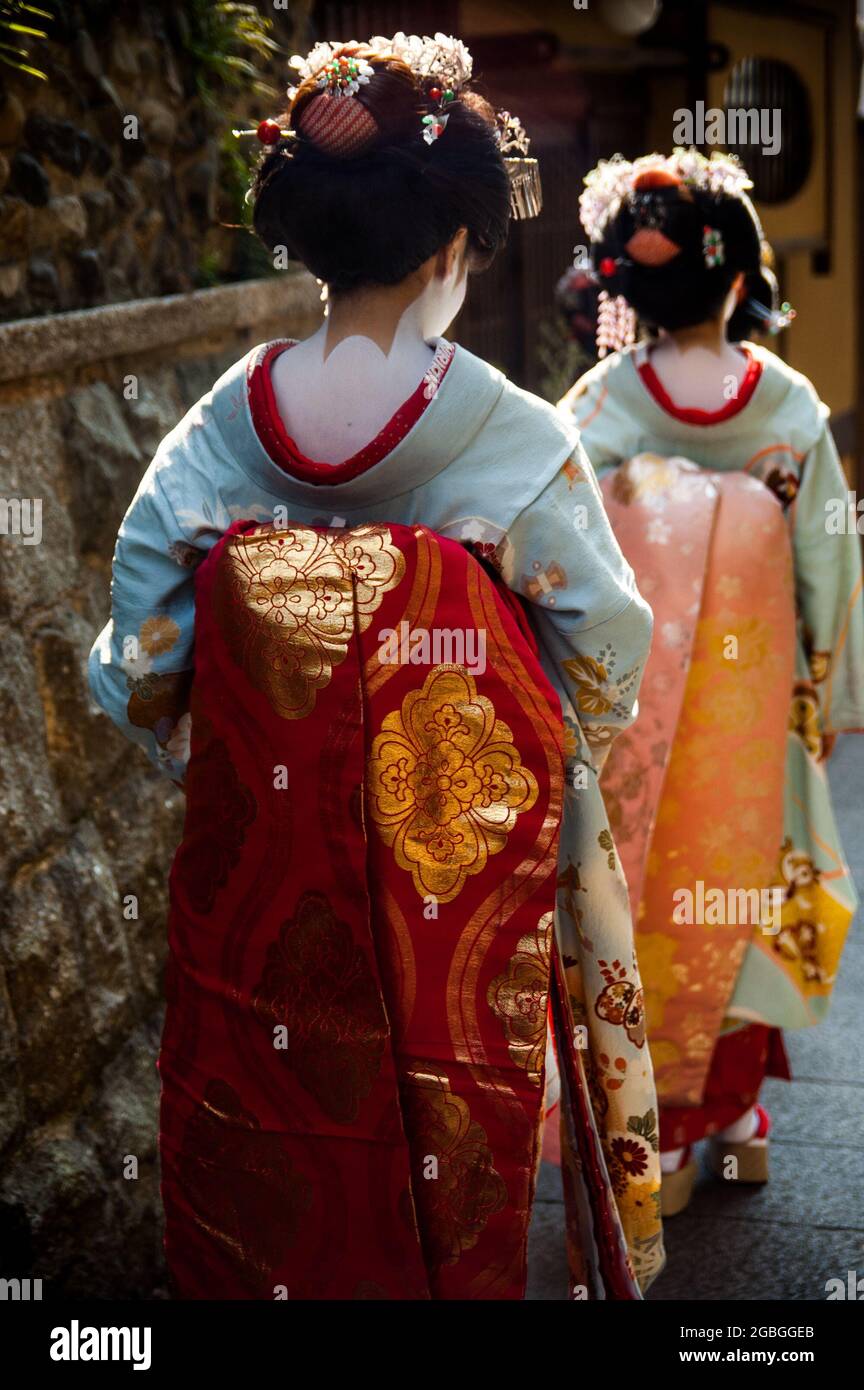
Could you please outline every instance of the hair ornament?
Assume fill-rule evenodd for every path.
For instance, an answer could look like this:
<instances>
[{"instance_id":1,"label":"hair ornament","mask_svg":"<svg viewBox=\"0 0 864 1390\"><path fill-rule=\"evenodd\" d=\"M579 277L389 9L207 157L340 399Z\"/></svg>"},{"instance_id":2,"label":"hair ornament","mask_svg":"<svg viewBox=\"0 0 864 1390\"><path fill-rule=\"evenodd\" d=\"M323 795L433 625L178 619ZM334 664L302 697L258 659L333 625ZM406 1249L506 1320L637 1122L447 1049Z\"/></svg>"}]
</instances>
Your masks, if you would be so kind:
<instances>
[{"instance_id":1,"label":"hair ornament","mask_svg":"<svg viewBox=\"0 0 864 1390\"><path fill-rule=\"evenodd\" d=\"M681 185L683 197L688 189L697 189L715 195L739 197L753 184L736 156L714 151L709 159L696 150L676 147L668 158L656 153L643 156L632 162L617 153L609 160L602 160L585 178L585 188L579 200L581 222L591 241L601 241L605 225L616 215L625 199L644 197L650 189L673 184Z\"/></svg>"},{"instance_id":2,"label":"hair ornament","mask_svg":"<svg viewBox=\"0 0 864 1390\"><path fill-rule=\"evenodd\" d=\"M423 138L430 146L445 132L448 119L448 107L458 98L460 90L471 78L474 62L462 41L439 32L432 37L406 34L400 31L392 37L374 36L366 43L361 44L356 41L317 43L305 58L294 54L289 63L299 74L302 82L314 77L323 93L339 97L355 97L375 73L370 59L398 59L408 67L423 92L427 109L421 120ZM351 154L362 148L362 140L349 149L342 141L322 143L323 107L316 120L315 142L334 153ZM352 124L357 127L362 123L359 117ZM289 97L293 97L295 89L289 87Z\"/></svg>"},{"instance_id":3,"label":"hair ornament","mask_svg":"<svg viewBox=\"0 0 864 1390\"><path fill-rule=\"evenodd\" d=\"M448 110L472 75L473 61L470 53L462 41L439 32L432 37L406 34L400 31L391 38L372 37L368 47L382 56L392 56L404 62L422 87L429 109L421 118L423 139L430 146L444 134L448 120Z\"/></svg>"},{"instance_id":4,"label":"hair ornament","mask_svg":"<svg viewBox=\"0 0 864 1390\"><path fill-rule=\"evenodd\" d=\"M543 206L542 189L538 161L529 156L530 140L520 120L508 111L500 109L496 116L496 137L510 180L510 193L511 213L515 220L525 220L538 215Z\"/></svg>"},{"instance_id":5,"label":"hair ornament","mask_svg":"<svg viewBox=\"0 0 864 1390\"><path fill-rule=\"evenodd\" d=\"M725 249L722 234L718 229L705 225L703 229L702 249L705 264L708 269L722 266L725 262Z\"/></svg>"},{"instance_id":6,"label":"hair ornament","mask_svg":"<svg viewBox=\"0 0 864 1390\"><path fill-rule=\"evenodd\" d=\"M601 359L610 351L616 352L635 342L637 322L635 312L623 296L612 296L605 289L598 295L598 310L596 332L597 356Z\"/></svg>"},{"instance_id":7,"label":"hair ornament","mask_svg":"<svg viewBox=\"0 0 864 1390\"><path fill-rule=\"evenodd\" d=\"M366 59L354 56L349 52L343 52L334 56L326 65L317 78L317 85L332 96L343 97L356 95L374 74L374 69Z\"/></svg>"},{"instance_id":8,"label":"hair ornament","mask_svg":"<svg viewBox=\"0 0 864 1390\"><path fill-rule=\"evenodd\" d=\"M447 113L436 112L422 117L423 137L426 143L430 145L442 135L447 125L448 117Z\"/></svg>"},{"instance_id":9,"label":"hair ornament","mask_svg":"<svg viewBox=\"0 0 864 1390\"><path fill-rule=\"evenodd\" d=\"M382 56L391 56L402 60L422 84L428 82L439 89L441 100L449 93L451 101L472 77L473 61L470 53L462 41L437 31L433 37L404 34L401 30L390 39L378 36L371 38L367 48Z\"/></svg>"},{"instance_id":10,"label":"hair ornament","mask_svg":"<svg viewBox=\"0 0 864 1390\"><path fill-rule=\"evenodd\" d=\"M295 54L289 60L289 66L297 71L302 82L314 76L320 85L326 85L326 79L322 81L326 70L343 57L347 59L356 55L358 49L368 47L353 39L343 42L317 42L305 58Z\"/></svg>"},{"instance_id":11,"label":"hair ornament","mask_svg":"<svg viewBox=\"0 0 864 1390\"><path fill-rule=\"evenodd\" d=\"M260 142L266 146L273 146L283 139L292 138L293 131L281 128L277 121L265 117L255 128L243 129L234 128L231 133L234 137L257 136Z\"/></svg>"},{"instance_id":12,"label":"hair ornament","mask_svg":"<svg viewBox=\"0 0 864 1390\"><path fill-rule=\"evenodd\" d=\"M754 297L750 297L746 302L746 307L753 317L759 320L770 334L775 335L787 327L797 316L796 311L788 301L782 303L778 309L770 308Z\"/></svg>"}]
</instances>

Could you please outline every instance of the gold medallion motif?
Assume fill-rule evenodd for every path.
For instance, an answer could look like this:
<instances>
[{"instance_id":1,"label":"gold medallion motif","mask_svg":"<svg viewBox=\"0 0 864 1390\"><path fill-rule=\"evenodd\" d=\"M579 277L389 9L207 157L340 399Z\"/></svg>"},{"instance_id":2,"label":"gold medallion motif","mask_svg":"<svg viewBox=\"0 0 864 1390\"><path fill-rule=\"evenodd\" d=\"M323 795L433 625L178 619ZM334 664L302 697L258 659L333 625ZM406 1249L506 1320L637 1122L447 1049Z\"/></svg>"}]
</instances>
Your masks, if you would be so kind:
<instances>
[{"instance_id":1,"label":"gold medallion motif","mask_svg":"<svg viewBox=\"0 0 864 1390\"><path fill-rule=\"evenodd\" d=\"M410 872L419 895L434 895L440 903L453 900L461 890L468 876L482 872L490 855L501 852L520 812L528 811L537 800L538 786L534 775L523 765L510 728L496 716L491 700L478 694L472 675L458 667L439 666L430 673L421 690L409 692L400 709L385 716L380 733L374 739L368 765L369 812L385 844L392 847L398 867Z\"/></svg>"},{"instance_id":2,"label":"gold medallion motif","mask_svg":"<svg viewBox=\"0 0 864 1390\"><path fill-rule=\"evenodd\" d=\"M433 1265L456 1264L464 1251L475 1247L489 1218L505 1208L508 1198L506 1183L493 1165L493 1156L483 1127L472 1120L466 1100L452 1092L447 1075L430 1064L415 1064L407 1073L403 1094L405 1126L415 1172L414 1191L419 1211L423 1241ZM436 1179L428 1178L428 1163L436 1159Z\"/></svg>"},{"instance_id":3,"label":"gold medallion motif","mask_svg":"<svg viewBox=\"0 0 864 1390\"><path fill-rule=\"evenodd\" d=\"M544 1065L547 1029L547 1006L550 970L550 935L552 928L552 913L545 913L534 930L521 938L504 974L497 976L488 986L487 1001L494 1014L502 1021L511 1059L516 1065L525 1070L531 1084L539 1086Z\"/></svg>"},{"instance_id":4,"label":"gold medallion motif","mask_svg":"<svg viewBox=\"0 0 864 1390\"><path fill-rule=\"evenodd\" d=\"M212 1078L186 1123L182 1149L173 1161L179 1191L197 1226L207 1235L254 1298L273 1296L269 1286L273 1271L285 1261L313 1205L313 1184L297 1169L283 1147L281 1136L263 1129L256 1115L244 1106L232 1086L222 1079Z\"/></svg>"},{"instance_id":5,"label":"gold medallion motif","mask_svg":"<svg viewBox=\"0 0 864 1390\"><path fill-rule=\"evenodd\" d=\"M300 526L279 530L265 525L248 534L234 536L222 555L216 586L217 611L233 619L221 625L234 635L238 603L246 620L233 638L234 655L255 686L266 694L275 712L285 719L305 718L314 708L318 691L328 685L334 667L344 660L356 629L365 630L385 594L396 587L405 573L405 560L386 527L364 526L334 533Z\"/></svg>"},{"instance_id":6,"label":"gold medallion motif","mask_svg":"<svg viewBox=\"0 0 864 1390\"><path fill-rule=\"evenodd\" d=\"M288 1045L277 1054L331 1120L344 1125L355 1122L378 1077L389 1038L388 1022L373 966L363 948L355 943L349 925L338 919L323 893L307 892L300 898L293 917L283 924L278 940L268 947L263 977L252 996L256 1014L266 1028L283 1027Z\"/></svg>"}]
</instances>

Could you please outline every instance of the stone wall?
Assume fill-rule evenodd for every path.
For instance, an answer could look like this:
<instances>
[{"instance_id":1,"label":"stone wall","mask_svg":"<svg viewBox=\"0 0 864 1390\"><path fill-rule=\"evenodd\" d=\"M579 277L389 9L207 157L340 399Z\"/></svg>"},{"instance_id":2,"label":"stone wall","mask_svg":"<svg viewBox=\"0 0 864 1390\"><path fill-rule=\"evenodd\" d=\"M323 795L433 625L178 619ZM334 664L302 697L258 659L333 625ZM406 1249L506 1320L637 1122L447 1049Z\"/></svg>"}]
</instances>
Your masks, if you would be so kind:
<instances>
[{"instance_id":1,"label":"stone wall","mask_svg":"<svg viewBox=\"0 0 864 1390\"><path fill-rule=\"evenodd\" d=\"M0 1114L0 1276L43 1278L46 1297L165 1297L156 1155L157 1073L165 935L166 876L181 828L182 798L90 703L84 664L92 641L107 616L111 553L121 517L159 440L229 364L257 341L309 331L320 315L317 290L310 278L299 275L15 323L0 329L0 499L28 498L42 501L42 542L30 545L20 535L0 534ZM123 916L129 894L138 901L138 918ZM123 395L130 376L137 382L137 397ZM127 1178L130 1156L138 1161L138 1178Z\"/></svg>"},{"instance_id":2,"label":"stone wall","mask_svg":"<svg viewBox=\"0 0 864 1390\"><path fill-rule=\"evenodd\" d=\"M48 81L0 65L0 321L153 295L178 293L209 284L265 274L268 259L253 238L230 230L244 217L243 195L257 141L236 142L230 134L232 125L245 127L282 106L289 75L287 61L303 31L308 3L292 0L288 7L260 4L280 52L263 56L236 41L225 50L228 18L206 0L178 5L172 0L61 0L51 21L23 16L34 27L43 22L50 38L28 40L31 66L40 65ZM273 90L272 98L256 92L248 76L237 89L223 83L218 64L224 53L253 63Z\"/></svg>"}]
</instances>

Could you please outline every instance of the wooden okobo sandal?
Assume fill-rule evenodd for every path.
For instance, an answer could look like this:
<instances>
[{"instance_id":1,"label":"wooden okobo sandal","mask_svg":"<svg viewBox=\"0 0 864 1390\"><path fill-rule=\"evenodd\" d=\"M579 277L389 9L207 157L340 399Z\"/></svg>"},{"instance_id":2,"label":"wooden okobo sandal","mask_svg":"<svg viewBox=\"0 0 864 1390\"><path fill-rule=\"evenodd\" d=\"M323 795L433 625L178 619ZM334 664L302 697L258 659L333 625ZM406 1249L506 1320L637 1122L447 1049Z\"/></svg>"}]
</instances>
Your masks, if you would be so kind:
<instances>
[{"instance_id":1,"label":"wooden okobo sandal","mask_svg":"<svg viewBox=\"0 0 864 1390\"><path fill-rule=\"evenodd\" d=\"M768 1140L771 1124L769 1113L758 1103L755 1107L758 1118L758 1125L755 1133L751 1139L742 1143L734 1143L715 1136L709 1140L709 1162L714 1175L726 1181L749 1184L765 1184L769 1177Z\"/></svg>"}]
</instances>

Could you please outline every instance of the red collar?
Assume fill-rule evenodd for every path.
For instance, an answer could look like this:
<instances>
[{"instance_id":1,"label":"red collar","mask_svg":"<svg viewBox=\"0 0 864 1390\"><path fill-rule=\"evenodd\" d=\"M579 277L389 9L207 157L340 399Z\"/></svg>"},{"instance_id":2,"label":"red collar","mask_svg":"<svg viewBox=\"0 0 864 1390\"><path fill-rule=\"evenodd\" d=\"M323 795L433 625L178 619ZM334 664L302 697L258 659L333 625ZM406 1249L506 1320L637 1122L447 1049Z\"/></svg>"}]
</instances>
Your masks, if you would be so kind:
<instances>
[{"instance_id":1,"label":"red collar","mask_svg":"<svg viewBox=\"0 0 864 1390\"><path fill-rule=\"evenodd\" d=\"M747 347L742 345L741 350L747 358L747 367L737 395L717 411L680 407L672 400L647 358L638 368L639 375L652 397L665 411L676 419L685 423L701 426L719 424L737 414L751 399L762 374L762 362L753 355Z\"/></svg>"},{"instance_id":2,"label":"red collar","mask_svg":"<svg viewBox=\"0 0 864 1390\"><path fill-rule=\"evenodd\" d=\"M431 402L453 358L455 345L443 342L418 387L371 442L350 458L339 464L316 462L303 454L289 434L277 409L271 374L275 358L294 345L293 340L281 339L273 342L250 360L247 376L247 385L252 422L260 441L271 459L286 472L306 482L332 485L349 481L381 461L405 438Z\"/></svg>"}]
</instances>

